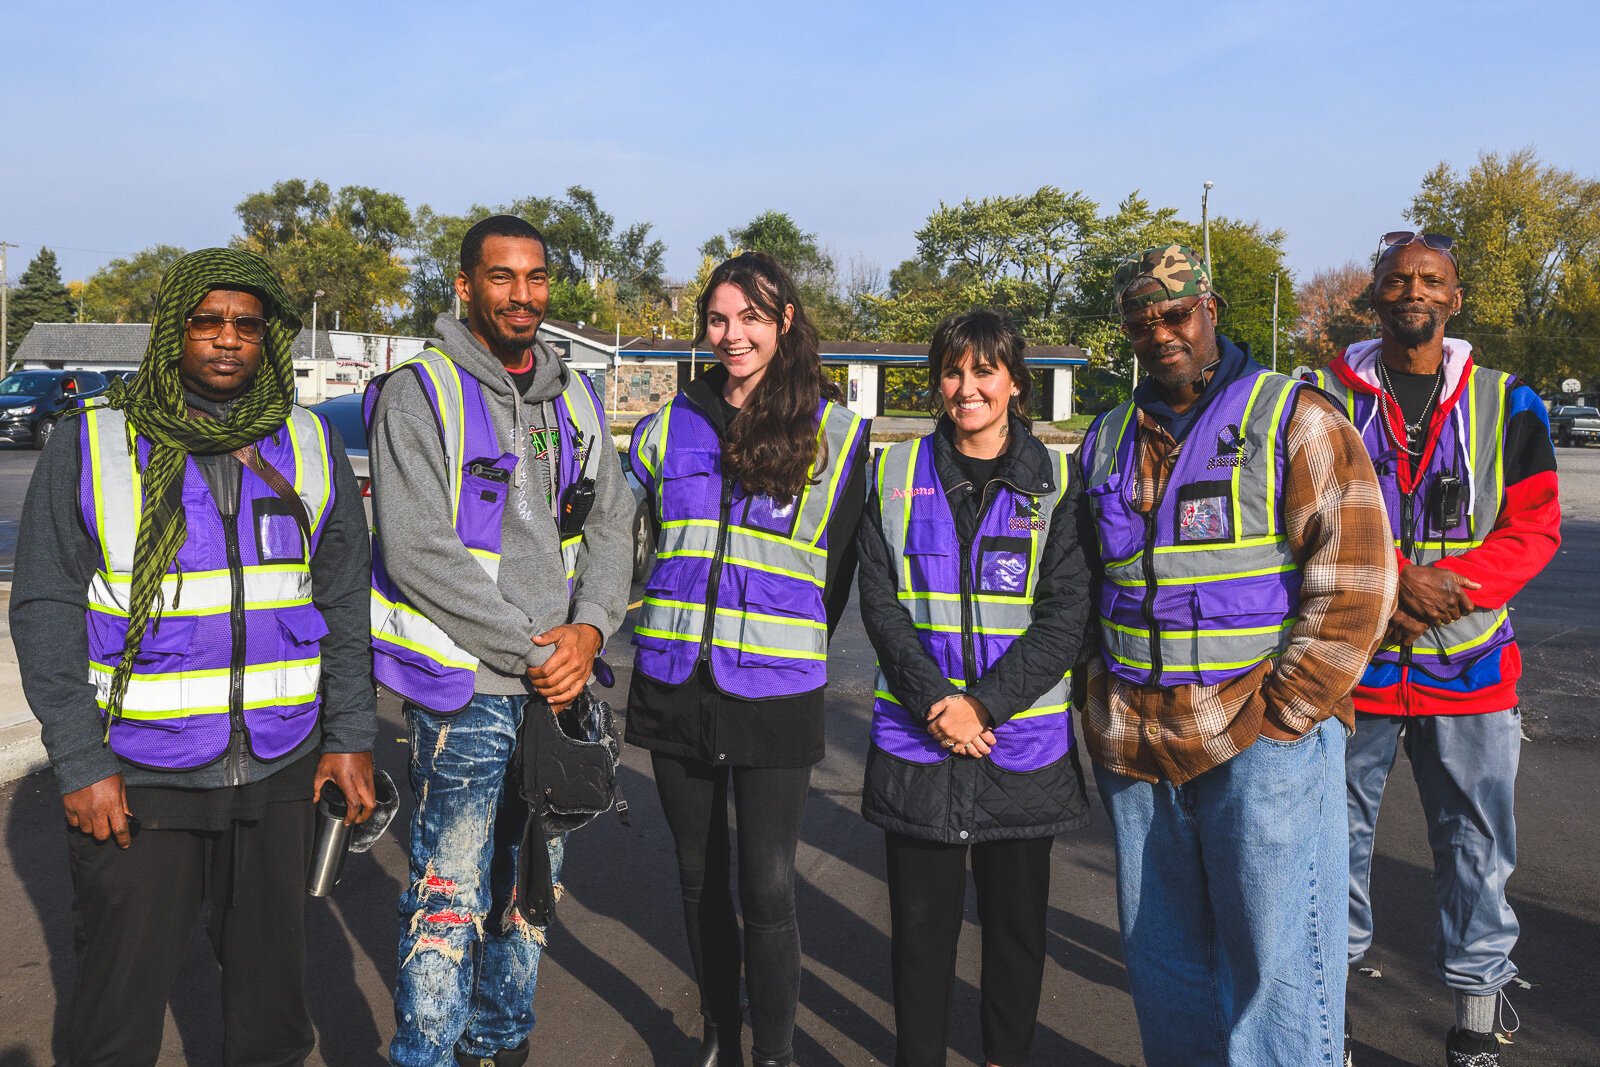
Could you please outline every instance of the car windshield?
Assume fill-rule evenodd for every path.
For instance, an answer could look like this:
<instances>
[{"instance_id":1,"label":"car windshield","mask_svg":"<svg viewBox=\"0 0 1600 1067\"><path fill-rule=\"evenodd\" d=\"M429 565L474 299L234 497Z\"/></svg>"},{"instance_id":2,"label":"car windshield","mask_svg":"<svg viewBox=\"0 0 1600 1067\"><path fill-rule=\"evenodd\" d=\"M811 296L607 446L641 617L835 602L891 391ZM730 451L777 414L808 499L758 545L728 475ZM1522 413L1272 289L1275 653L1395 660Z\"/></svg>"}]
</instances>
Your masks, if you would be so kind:
<instances>
[{"instance_id":1,"label":"car windshield","mask_svg":"<svg viewBox=\"0 0 1600 1067\"><path fill-rule=\"evenodd\" d=\"M362 414L362 397L358 393L345 397L340 397L315 406L311 410L323 416L339 435L347 452L366 452L368 447L365 426Z\"/></svg>"},{"instance_id":2,"label":"car windshield","mask_svg":"<svg viewBox=\"0 0 1600 1067\"><path fill-rule=\"evenodd\" d=\"M54 374L34 372L32 373L17 373L7 376L0 384L0 396L41 396L48 393L57 379Z\"/></svg>"},{"instance_id":3,"label":"car windshield","mask_svg":"<svg viewBox=\"0 0 1600 1067\"><path fill-rule=\"evenodd\" d=\"M1565 413L1574 417L1593 417L1600 416L1600 409L1592 407L1576 407L1572 408L1568 408Z\"/></svg>"}]
</instances>

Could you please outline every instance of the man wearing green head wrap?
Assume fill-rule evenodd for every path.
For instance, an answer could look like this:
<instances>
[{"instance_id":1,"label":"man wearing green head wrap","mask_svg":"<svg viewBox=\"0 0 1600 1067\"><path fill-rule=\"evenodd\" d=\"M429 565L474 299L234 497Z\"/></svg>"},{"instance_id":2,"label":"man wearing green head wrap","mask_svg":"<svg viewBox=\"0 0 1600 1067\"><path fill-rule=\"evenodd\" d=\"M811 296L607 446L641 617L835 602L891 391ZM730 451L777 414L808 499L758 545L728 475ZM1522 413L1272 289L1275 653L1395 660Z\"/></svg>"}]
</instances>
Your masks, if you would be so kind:
<instances>
[{"instance_id":1,"label":"man wearing green head wrap","mask_svg":"<svg viewBox=\"0 0 1600 1067\"><path fill-rule=\"evenodd\" d=\"M276 275L259 255L211 248L182 258L166 275L141 372L55 434L35 469L19 532L11 616L24 688L64 797L79 936L79 977L67 1032L70 1064L154 1064L160 1054L166 1002L203 900L209 897L210 935L223 973L224 1063L301 1064L315 1043L305 995L303 913L314 798L331 781L349 801L349 822L363 821L373 812L372 745L377 727L367 639L370 550L364 508L341 444L320 417L294 406L290 345L301 328Z\"/></svg>"}]
</instances>

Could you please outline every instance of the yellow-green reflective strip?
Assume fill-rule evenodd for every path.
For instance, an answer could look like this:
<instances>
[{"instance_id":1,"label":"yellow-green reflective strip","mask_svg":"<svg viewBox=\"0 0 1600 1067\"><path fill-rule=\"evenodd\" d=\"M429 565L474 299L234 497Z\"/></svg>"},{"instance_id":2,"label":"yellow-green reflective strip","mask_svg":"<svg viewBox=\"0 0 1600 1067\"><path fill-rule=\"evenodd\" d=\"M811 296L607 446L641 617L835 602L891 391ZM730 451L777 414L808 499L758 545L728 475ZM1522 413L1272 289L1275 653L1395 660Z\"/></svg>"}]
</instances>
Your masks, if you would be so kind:
<instances>
[{"instance_id":1,"label":"yellow-green reflective strip","mask_svg":"<svg viewBox=\"0 0 1600 1067\"><path fill-rule=\"evenodd\" d=\"M718 615L751 619L804 628L826 630L826 623L804 618L751 611L718 604L716 611ZM704 613L704 605L688 602L646 596L641 602L649 605Z\"/></svg>"},{"instance_id":2,"label":"yellow-green reflective strip","mask_svg":"<svg viewBox=\"0 0 1600 1067\"><path fill-rule=\"evenodd\" d=\"M1006 628L987 625L973 629L975 636L1020 636L1026 632L1026 628ZM956 633L964 633L964 628L959 625L925 623L913 621L914 627L920 630L935 632Z\"/></svg>"},{"instance_id":3,"label":"yellow-green reflective strip","mask_svg":"<svg viewBox=\"0 0 1600 1067\"><path fill-rule=\"evenodd\" d=\"M1266 529L1274 532L1277 528L1277 489L1276 452L1278 437L1278 428L1281 424L1284 409L1294 390L1292 382L1279 389L1279 396L1272 415L1267 436L1266 477Z\"/></svg>"},{"instance_id":4,"label":"yellow-green reflective strip","mask_svg":"<svg viewBox=\"0 0 1600 1067\"><path fill-rule=\"evenodd\" d=\"M1070 706L1069 702L1026 709L1013 715L1008 721L1014 721L1025 719L1066 713Z\"/></svg>"},{"instance_id":5,"label":"yellow-green reflective strip","mask_svg":"<svg viewBox=\"0 0 1600 1067\"><path fill-rule=\"evenodd\" d=\"M210 608L164 608L159 618L218 616L227 615L231 610L231 605ZM246 602L243 610L252 611L296 607L309 605L313 603L312 597L281 600ZM90 602L87 609L98 613L125 618L131 617L130 613L111 605Z\"/></svg>"},{"instance_id":6,"label":"yellow-green reflective strip","mask_svg":"<svg viewBox=\"0 0 1600 1067\"><path fill-rule=\"evenodd\" d=\"M902 591L898 591L896 599L914 601L920 600L929 601L960 602L961 593ZM1030 607L1032 602L1021 597L998 594L981 594L973 593L970 598L973 602L1024 607Z\"/></svg>"},{"instance_id":7,"label":"yellow-green reflective strip","mask_svg":"<svg viewBox=\"0 0 1600 1067\"><path fill-rule=\"evenodd\" d=\"M158 721L189 716L227 714L231 710L228 704L159 712L130 710L125 709L118 713L121 719L144 721ZM318 698L318 692L295 696L271 697L245 702L242 706L243 710L257 710L270 707L297 706L310 703ZM97 704L103 712L108 706L107 701L97 698Z\"/></svg>"},{"instance_id":8,"label":"yellow-green reflective strip","mask_svg":"<svg viewBox=\"0 0 1600 1067\"><path fill-rule=\"evenodd\" d=\"M135 680L153 682L207 678L227 677L233 672L231 667L178 672L154 673L138 671L133 676ZM320 656L306 659L279 661L245 666L243 673L248 675L315 666L320 662ZM89 664L91 670L104 674L114 674L114 665L91 660ZM180 709L171 714L178 715L185 714L184 710Z\"/></svg>"},{"instance_id":9,"label":"yellow-green reflective strip","mask_svg":"<svg viewBox=\"0 0 1600 1067\"><path fill-rule=\"evenodd\" d=\"M811 554L820 558L826 558L827 550L808 543L796 540L777 534L742 526L730 525L729 533L765 540ZM712 526L718 525L713 521Z\"/></svg>"},{"instance_id":10,"label":"yellow-green reflective strip","mask_svg":"<svg viewBox=\"0 0 1600 1067\"><path fill-rule=\"evenodd\" d=\"M1242 628L1225 628L1201 630L1180 630L1162 629L1160 633L1163 639L1202 639L1210 637L1260 636L1282 632L1291 629L1299 620L1291 616L1280 625ZM1110 630L1150 640L1150 635L1148 630L1125 626L1102 619L1100 624Z\"/></svg>"},{"instance_id":11,"label":"yellow-green reflective strip","mask_svg":"<svg viewBox=\"0 0 1600 1067\"><path fill-rule=\"evenodd\" d=\"M1277 650L1252 659L1232 662L1207 662L1191 665L1186 664L1179 667L1164 665L1163 673L1190 673L1215 670L1229 670L1256 666L1260 663L1277 658L1281 655L1281 651ZM1113 652L1112 657L1123 665L1142 670L1150 670L1154 668L1152 663L1121 656Z\"/></svg>"},{"instance_id":12,"label":"yellow-green reflective strip","mask_svg":"<svg viewBox=\"0 0 1600 1067\"><path fill-rule=\"evenodd\" d=\"M777 574L809 582L819 588L825 586L825 580L812 575L750 560L726 555L723 562L765 572ZM682 549L658 553L657 559L682 558L713 558L714 552L702 550Z\"/></svg>"},{"instance_id":13,"label":"yellow-green reflective strip","mask_svg":"<svg viewBox=\"0 0 1600 1067\"><path fill-rule=\"evenodd\" d=\"M304 562L294 563L247 566L243 568L243 574L305 572L307 568ZM201 571L185 571L180 574L185 581L208 578L227 577L232 573L227 568ZM97 571L98 576L113 584L131 584L133 575L125 573L113 573L102 569ZM169 572L163 576L163 583L176 582L180 575L176 572Z\"/></svg>"},{"instance_id":14,"label":"yellow-green reflective strip","mask_svg":"<svg viewBox=\"0 0 1600 1067\"><path fill-rule=\"evenodd\" d=\"M1413 651L1452 655L1471 650L1487 642L1494 636L1498 629L1508 618L1506 609L1500 609L1495 616L1493 625L1484 632L1460 643L1440 649L1432 646L1413 644Z\"/></svg>"},{"instance_id":15,"label":"yellow-green reflective strip","mask_svg":"<svg viewBox=\"0 0 1600 1067\"><path fill-rule=\"evenodd\" d=\"M1198 585L1235 579L1293 572L1298 569L1296 564L1290 563L1284 565L1218 574L1208 574L1205 578L1185 577L1157 578L1155 585L1169 587L1188 585ZM1142 587L1147 583L1141 578L1123 579L1108 575L1107 578L1115 585L1126 587Z\"/></svg>"},{"instance_id":16,"label":"yellow-green reflective strip","mask_svg":"<svg viewBox=\"0 0 1600 1067\"><path fill-rule=\"evenodd\" d=\"M1135 410L1135 406L1131 401L1126 403L1122 422L1118 428L1114 441L1114 446L1111 451L1111 466L1109 474L1116 474L1118 469L1117 462L1120 457L1121 445Z\"/></svg>"},{"instance_id":17,"label":"yellow-green reflective strip","mask_svg":"<svg viewBox=\"0 0 1600 1067\"><path fill-rule=\"evenodd\" d=\"M465 451L465 420L463 391L460 379L452 361L446 356L445 362L455 377L453 394L448 396L436 367L436 360L420 357L417 362L419 368L433 383L435 395L439 398L441 420L447 432L451 427L450 421L453 417L456 445L453 462L447 450L447 465L450 477L452 504L452 526L458 521L463 481L461 464ZM447 412L445 406L448 401L455 410Z\"/></svg>"},{"instance_id":18,"label":"yellow-green reflective strip","mask_svg":"<svg viewBox=\"0 0 1600 1067\"><path fill-rule=\"evenodd\" d=\"M477 662L449 659L439 651L412 640L389 632L372 629L371 634L374 640L407 649L443 666L467 670L476 670Z\"/></svg>"},{"instance_id":19,"label":"yellow-green reflective strip","mask_svg":"<svg viewBox=\"0 0 1600 1067\"><path fill-rule=\"evenodd\" d=\"M713 637L711 644L718 647L783 658L824 661L827 653L745 644L738 641ZM634 631L639 635L666 640L679 640L698 644L701 639L700 635L693 635L637 626Z\"/></svg>"},{"instance_id":20,"label":"yellow-green reflective strip","mask_svg":"<svg viewBox=\"0 0 1600 1067\"><path fill-rule=\"evenodd\" d=\"M837 489L844 470L844 460L852 451L859 436L860 418L851 413L852 421L846 433L840 455L829 457L833 472L828 488L823 514L812 542L814 547L825 533L834 507L837 501ZM819 442L828 417L836 406L830 400L819 422Z\"/></svg>"}]
</instances>

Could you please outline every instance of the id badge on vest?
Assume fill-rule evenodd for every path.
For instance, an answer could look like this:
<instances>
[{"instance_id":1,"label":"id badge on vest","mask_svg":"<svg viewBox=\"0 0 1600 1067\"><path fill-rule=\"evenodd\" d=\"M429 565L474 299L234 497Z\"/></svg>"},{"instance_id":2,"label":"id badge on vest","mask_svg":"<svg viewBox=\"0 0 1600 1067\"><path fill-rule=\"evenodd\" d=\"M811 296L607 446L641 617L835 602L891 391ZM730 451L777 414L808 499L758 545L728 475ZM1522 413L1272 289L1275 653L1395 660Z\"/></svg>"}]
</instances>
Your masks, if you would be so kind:
<instances>
[{"instance_id":1,"label":"id badge on vest","mask_svg":"<svg viewBox=\"0 0 1600 1067\"><path fill-rule=\"evenodd\" d=\"M1179 487L1174 524L1176 541L1181 544L1207 544L1232 542L1235 538L1232 517L1232 481L1215 480L1190 483Z\"/></svg>"},{"instance_id":2,"label":"id badge on vest","mask_svg":"<svg viewBox=\"0 0 1600 1067\"><path fill-rule=\"evenodd\" d=\"M305 561L304 542L300 527L287 502L277 497L257 497L253 502L253 528L260 560L263 564Z\"/></svg>"}]
</instances>

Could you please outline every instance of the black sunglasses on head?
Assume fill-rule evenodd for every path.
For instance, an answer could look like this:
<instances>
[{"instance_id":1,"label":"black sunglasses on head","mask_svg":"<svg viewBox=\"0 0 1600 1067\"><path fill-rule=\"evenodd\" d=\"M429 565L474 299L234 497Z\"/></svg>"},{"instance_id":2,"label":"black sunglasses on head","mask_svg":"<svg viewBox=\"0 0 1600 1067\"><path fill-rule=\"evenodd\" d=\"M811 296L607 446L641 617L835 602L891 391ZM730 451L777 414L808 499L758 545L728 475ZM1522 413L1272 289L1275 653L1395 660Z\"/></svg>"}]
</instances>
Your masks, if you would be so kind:
<instances>
[{"instance_id":1,"label":"black sunglasses on head","mask_svg":"<svg viewBox=\"0 0 1600 1067\"><path fill-rule=\"evenodd\" d=\"M1413 243L1422 243L1428 248L1446 254L1455 262L1454 239L1448 235L1431 233L1422 233L1410 231L1390 231L1380 237L1380 256L1389 248L1398 247Z\"/></svg>"}]
</instances>

